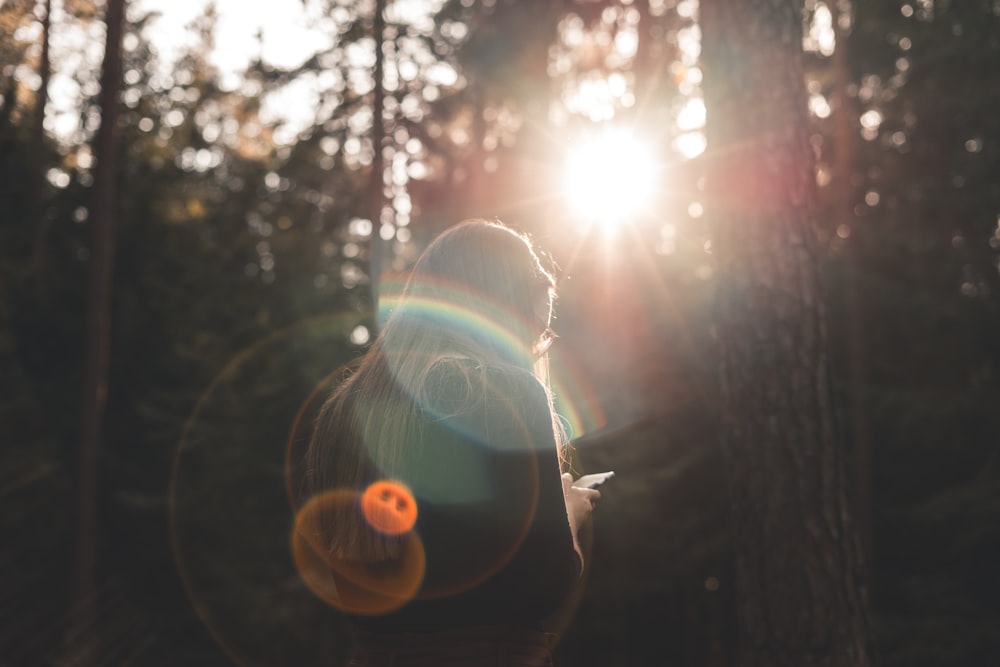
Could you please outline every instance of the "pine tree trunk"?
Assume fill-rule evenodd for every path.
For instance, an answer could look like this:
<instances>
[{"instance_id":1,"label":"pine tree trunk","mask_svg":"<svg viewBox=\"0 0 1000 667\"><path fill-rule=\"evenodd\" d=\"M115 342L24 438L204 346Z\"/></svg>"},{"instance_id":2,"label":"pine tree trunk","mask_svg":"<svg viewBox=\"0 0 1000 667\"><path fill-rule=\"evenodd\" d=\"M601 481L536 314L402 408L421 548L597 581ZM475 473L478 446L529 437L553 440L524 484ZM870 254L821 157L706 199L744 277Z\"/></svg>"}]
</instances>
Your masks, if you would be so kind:
<instances>
[{"instance_id":1,"label":"pine tree trunk","mask_svg":"<svg viewBox=\"0 0 1000 667\"><path fill-rule=\"evenodd\" d=\"M92 228L87 297L87 313L79 451L79 490L75 593L77 602L86 604L93 592L96 573L98 521L96 497L102 421L107 401L111 318L111 291L114 260L117 201L117 160L119 101L122 85L122 37L126 0L108 0L106 12L106 45L102 68L100 101L101 121L95 140L95 167L91 216Z\"/></svg>"},{"instance_id":2,"label":"pine tree trunk","mask_svg":"<svg viewBox=\"0 0 1000 667\"><path fill-rule=\"evenodd\" d=\"M51 60L50 56L52 0L44 0L43 7L44 15L42 19L41 52L38 70L40 85L37 93L33 119L34 146L33 189L31 196L31 209L34 227L33 258L32 262L37 287L41 280L40 276L45 261L49 221L46 215L45 196L45 132L44 125L51 73Z\"/></svg>"},{"instance_id":3,"label":"pine tree trunk","mask_svg":"<svg viewBox=\"0 0 1000 667\"><path fill-rule=\"evenodd\" d=\"M43 5L44 15L42 19L41 52L38 71L40 82L34 112L34 129L39 146L44 129L45 108L48 100L48 89L51 76L50 45L51 20L52 6L51 0L44 0Z\"/></svg>"},{"instance_id":4,"label":"pine tree trunk","mask_svg":"<svg viewBox=\"0 0 1000 667\"><path fill-rule=\"evenodd\" d=\"M833 182L836 209L834 214L837 225L846 225L850 235L846 243L844 295L848 348L850 401L849 409L854 471L857 525L862 550L865 581L869 591L874 590L872 551L871 492L871 449L870 424L864 392L867 385L867 352L865 344L865 321L860 294L860 281L858 273L859 247L854 210L859 199L854 177L857 166L857 144L860 128L857 100L848 91L851 80L850 66L847 49L848 33L841 24L841 16L850 17L850 6L838 7L835 1L831 6L836 43L832 60L834 95L834 149Z\"/></svg>"},{"instance_id":5,"label":"pine tree trunk","mask_svg":"<svg viewBox=\"0 0 1000 667\"><path fill-rule=\"evenodd\" d=\"M375 0L373 23L373 32L375 53L372 122L372 142L373 152L369 189L372 229L370 243L370 275L373 311L377 319L380 293L380 284L385 265L386 242L381 238L381 214L385 204L384 183L385 164L382 151L385 140L384 44L385 40L385 8L386 0Z\"/></svg>"},{"instance_id":6,"label":"pine tree trunk","mask_svg":"<svg viewBox=\"0 0 1000 667\"><path fill-rule=\"evenodd\" d=\"M794 0L701 0L708 146L706 162L714 254L718 271L717 329L721 368L724 449L731 494L735 578L741 666L863 666L871 663L870 637L857 536L850 515L844 450L834 417L820 276L821 253L815 231L818 213L813 151L808 140L808 121L802 62L802 5Z\"/></svg>"}]
</instances>

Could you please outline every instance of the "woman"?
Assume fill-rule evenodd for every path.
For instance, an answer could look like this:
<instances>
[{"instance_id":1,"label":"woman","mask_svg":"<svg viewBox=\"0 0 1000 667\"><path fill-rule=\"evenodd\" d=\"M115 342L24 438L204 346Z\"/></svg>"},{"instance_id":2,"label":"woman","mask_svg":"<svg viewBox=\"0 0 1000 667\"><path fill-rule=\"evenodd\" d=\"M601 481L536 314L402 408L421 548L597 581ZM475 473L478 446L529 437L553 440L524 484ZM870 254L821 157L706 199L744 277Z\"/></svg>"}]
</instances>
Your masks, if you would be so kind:
<instances>
[{"instance_id":1,"label":"woman","mask_svg":"<svg viewBox=\"0 0 1000 667\"><path fill-rule=\"evenodd\" d=\"M551 665L550 638L542 624L564 602L584 567L576 533L600 496L596 490L573 487L570 474L560 474L561 433L546 383L546 351L554 336L550 328L554 282L525 237L500 224L476 220L459 224L440 235L422 254L378 337L354 374L333 393L320 412L305 461L307 498L297 520L296 561L312 589L350 615L357 639L352 665L357 667L439 665Z\"/></svg>"}]
</instances>

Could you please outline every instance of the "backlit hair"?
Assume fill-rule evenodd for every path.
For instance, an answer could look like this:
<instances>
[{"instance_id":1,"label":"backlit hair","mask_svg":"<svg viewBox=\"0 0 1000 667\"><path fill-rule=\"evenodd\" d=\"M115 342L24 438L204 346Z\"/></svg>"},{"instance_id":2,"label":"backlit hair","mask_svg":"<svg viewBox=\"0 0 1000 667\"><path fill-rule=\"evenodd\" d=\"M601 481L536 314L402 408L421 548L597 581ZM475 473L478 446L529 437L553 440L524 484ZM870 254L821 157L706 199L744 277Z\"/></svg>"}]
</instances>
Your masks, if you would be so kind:
<instances>
[{"instance_id":1,"label":"backlit hair","mask_svg":"<svg viewBox=\"0 0 1000 667\"><path fill-rule=\"evenodd\" d=\"M538 359L532 347L549 324L538 320L538 303L544 303L547 313L554 295L554 278L543 267L528 238L499 223L473 219L450 228L435 239L418 259L400 296L393 302L384 326L357 369L326 401L318 416L305 461L305 491L308 496L334 489L360 490L384 477L405 481L408 464L420 456L414 436L427 416L422 407L432 403L436 389L428 386L429 371L438 363L469 359L475 364L452 364L464 374L470 397L487 390L484 368L516 368L535 373L545 385L545 358ZM320 519L333 556L380 561L398 556L401 546L400 538L375 533L361 521L356 507L340 506ZM556 442L561 442L557 420L553 419Z\"/></svg>"}]
</instances>

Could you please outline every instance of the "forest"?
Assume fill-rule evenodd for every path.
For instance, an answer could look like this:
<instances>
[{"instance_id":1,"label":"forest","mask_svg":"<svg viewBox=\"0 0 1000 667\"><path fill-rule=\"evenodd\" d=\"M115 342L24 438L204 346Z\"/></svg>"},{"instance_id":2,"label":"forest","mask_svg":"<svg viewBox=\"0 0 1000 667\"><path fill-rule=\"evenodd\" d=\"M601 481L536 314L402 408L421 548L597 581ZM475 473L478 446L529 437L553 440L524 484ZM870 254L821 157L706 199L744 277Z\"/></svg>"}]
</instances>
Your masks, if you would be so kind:
<instances>
[{"instance_id":1,"label":"forest","mask_svg":"<svg viewBox=\"0 0 1000 667\"><path fill-rule=\"evenodd\" d=\"M557 618L556 666L783 666L986 667L1000 662L1000 1L990 0L287 0L296 31L279 30L273 3L204 1L183 28L165 28L171 4L137 0L0 0L0 619L0 665L275 666L345 665L352 646L345 616L310 593L291 560L290 474L320 400L376 337L393 293L429 239L464 218L498 219L530 236L558 278L551 389L569 434L574 473L615 470L584 539L588 565L578 590ZM222 38L236 13L259 20L238 54Z\"/></svg>"}]
</instances>

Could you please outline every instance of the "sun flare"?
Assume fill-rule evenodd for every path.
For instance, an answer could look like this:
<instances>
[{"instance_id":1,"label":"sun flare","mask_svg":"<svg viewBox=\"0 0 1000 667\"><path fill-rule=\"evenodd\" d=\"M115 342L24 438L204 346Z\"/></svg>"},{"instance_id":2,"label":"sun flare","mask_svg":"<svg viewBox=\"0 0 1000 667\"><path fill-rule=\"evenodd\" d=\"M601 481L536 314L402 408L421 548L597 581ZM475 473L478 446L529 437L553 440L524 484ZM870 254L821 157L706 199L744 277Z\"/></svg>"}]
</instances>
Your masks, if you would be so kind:
<instances>
[{"instance_id":1,"label":"sun flare","mask_svg":"<svg viewBox=\"0 0 1000 667\"><path fill-rule=\"evenodd\" d=\"M655 190L657 175L656 161L651 150L631 133L623 130L608 130L583 142L568 153L564 175L563 191L568 204L576 216L587 225L597 225L609 231L632 219L649 205Z\"/></svg>"}]
</instances>

